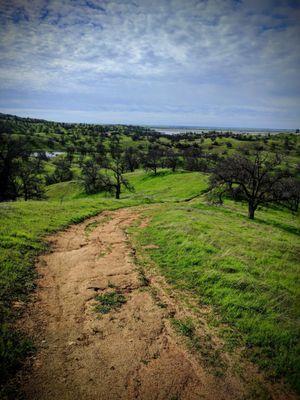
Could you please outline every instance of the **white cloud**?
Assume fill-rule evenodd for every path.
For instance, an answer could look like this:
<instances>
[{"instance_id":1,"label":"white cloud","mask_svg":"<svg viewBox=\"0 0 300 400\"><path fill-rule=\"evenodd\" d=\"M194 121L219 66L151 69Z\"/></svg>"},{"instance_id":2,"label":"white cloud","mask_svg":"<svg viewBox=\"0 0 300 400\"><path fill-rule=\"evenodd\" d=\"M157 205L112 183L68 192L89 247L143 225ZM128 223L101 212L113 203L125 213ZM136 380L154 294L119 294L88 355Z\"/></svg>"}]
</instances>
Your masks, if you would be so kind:
<instances>
[{"instance_id":1,"label":"white cloud","mask_svg":"<svg viewBox=\"0 0 300 400\"><path fill-rule=\"evenodd\" d=\"M50 93L99 93L99 102L111 97L111 103L132 101L131 90L135 93L138 99L144 98L142 106L146 107L149 101L155 100L158 106L167 108L168 104L175 103L180 107L200 108L209 103L210 108L227 106L226 110L237 110L238 105L249 111L254 108L266 111L271 107L276 113L282 107L290 107L292 113L299 112L300 83L298 78L300 57L299 38L299 9L291 9L286 1L252 1L237 2L229 0L160 0L112 1L80 0L76 2L68 0L3 0L0 4L0 50L1 54L0 73L0 86L3 91L23 90ZM144 89L148 96L142 95Z\"/></svg>"}]
</instances>

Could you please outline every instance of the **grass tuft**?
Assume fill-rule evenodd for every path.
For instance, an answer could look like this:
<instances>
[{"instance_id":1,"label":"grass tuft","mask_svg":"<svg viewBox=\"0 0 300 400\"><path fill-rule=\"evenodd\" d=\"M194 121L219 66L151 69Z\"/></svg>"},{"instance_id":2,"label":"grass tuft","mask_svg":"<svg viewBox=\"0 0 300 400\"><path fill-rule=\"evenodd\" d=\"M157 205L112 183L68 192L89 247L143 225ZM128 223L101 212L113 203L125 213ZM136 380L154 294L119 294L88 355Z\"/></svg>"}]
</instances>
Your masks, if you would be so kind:
<instances>
[{"instance_id":1,"label":"grass tuft","mask_svg":"<svg viewBox=\"0 0 300 400\"><path fill-rule=\"evenodd\" d=\"M220 351L212 346L211 336L207 334L203 337L197 336L196 328L192 319L191 318L187 318L183 320L173 318L171 321L172 325L178 333L186 337L191 348L199 354L208 367L211 367L213 372L218 376L222 376L223 374L224 364L220 356Z\"/></svg>"},{"instance_id":2,"label":"grass tuft","mask_svg":"<svg viewBox=\"0 0 300 400\"><path fill-rule=\"evenodd\" d=\"M98 303L94 308L95 311L102 314L108 314L111 310L115 310L119 308L125 303L126 303L126 298L121 294L117 292L110 292L101 295L97 295L95 298L96 302Z\"/></svg>"}]
</instances>

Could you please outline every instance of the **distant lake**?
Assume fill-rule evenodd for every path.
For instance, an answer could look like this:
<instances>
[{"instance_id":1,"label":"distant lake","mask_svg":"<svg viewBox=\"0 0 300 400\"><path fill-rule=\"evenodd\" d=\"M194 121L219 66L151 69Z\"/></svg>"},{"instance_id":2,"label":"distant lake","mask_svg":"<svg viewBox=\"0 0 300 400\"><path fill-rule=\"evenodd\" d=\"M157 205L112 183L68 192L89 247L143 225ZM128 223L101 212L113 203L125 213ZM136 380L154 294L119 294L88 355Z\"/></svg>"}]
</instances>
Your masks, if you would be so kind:
<instances>
[{"instance_id":1,"label":"distant lake","mask_svg":"<svg viewBox=\"0 0 300 400\"><path fill-rule=\"evenodd\" d=\"M55 151L53 152L46 152L46 156L50 158L56 157L56 156L65 153L61 151Z\"/></svg>"},{"instance_id":2,"label":"distant lake","mask_svg":"<svg viewBox=\"0 0 300 400\"><path fill-rule=\"evenodd\" d=\"M57 157L55 156L65 153L62 151L56 151L50 152L46 151L45 153L48 158L50 158ZM32 154L35 156L38 156L38 152L36 152Z\"/></svg>"},{"instance_id":3,"label":"distant lake","mask_svg":"<svg viewBox=\"0 0 300 400\"><path fill-rule=\"evenodd\" d=\"M174 127L170 126L162 127L155 126L150 128L158 132L171 135L183 133L192 132L196 133L200 135L204 133L208 133L209 131L224 132L231 132L237 134L276 134L282 132L294 132L294 130L282 129L271 129L241 128L219 127Z\"/></svg>"}]
</instances>

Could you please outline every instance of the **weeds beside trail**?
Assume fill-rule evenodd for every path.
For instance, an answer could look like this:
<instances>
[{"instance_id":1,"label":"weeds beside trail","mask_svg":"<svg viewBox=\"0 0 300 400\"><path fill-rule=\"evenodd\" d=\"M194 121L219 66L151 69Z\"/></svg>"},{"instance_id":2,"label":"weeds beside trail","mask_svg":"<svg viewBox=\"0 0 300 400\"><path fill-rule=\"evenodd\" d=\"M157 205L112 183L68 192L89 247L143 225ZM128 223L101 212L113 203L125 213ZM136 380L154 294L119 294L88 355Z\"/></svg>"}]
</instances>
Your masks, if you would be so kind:
<instances>
[{"instance_id":1,"label":"weeds beside trail","mask_svg":"<svg viewBox=\"0 0 300 400\"><path fill-rule=\"evenodd\" d=\"M125 303L126 303L126 299L122 294L115 292L110 292L99 295L98 294L95 298L96 303L97 302L96 306L94 308L95 311L101 314L108 314L111 310L115 310L119 308Z\"/></svg>"},{"instance_id":2,"label":"weeds beside trail","mask_svg":"<svg viewBox=\"0 0 300 400\"><path fill-rule=\"evenodd\" d=\"M33 267L35 257L40 253L47 250L47 246L43 240L44 235L64 228L73 223L77 223L104 210L115 209L140 203L134 200L123 200L119 201L100 199L96 197L91 197L72 201L57 202L45 201L36 201L5 203L0 204L0 217L1 221L0 240L1 244L0 249L0 316L1 320L0 335L0 383L4 382L23 360L24 356L32 352L34 348L29 338L24 337L24 335L12 329L14 318L18 316L27 300L27 296L35 286L36 271Z\"/></svg>"},{"instance_id":3,"label":"weeds beside trail","mask_svg":"<svg viewBox=\"0 0 300 400\"><path fill-rule=\"evenodd\" d=\"M52 253L39 256L38 270L41 274L38 283L40 290L36 293L35 302L31 304L29 316L23 319L23 324L33 336L41 351L36 354L31 369L21 382L26 397L35 400L59 400L63 398L75 398L81 400L110 399L145 399L158 398L162 399L177 398L184 400L206 399L239 400L247 388L237 375L230 369L220 378L204 367L182 344L169 325L170 310L168 306L161 308L151 294L151 287L145 287L141 281L138 269L134 262L133 251L124 230L140 218L138 210L130 208L107 213L91 219L100 221L87 238L85 232L90 221L75 225L51 238L55 243ZM106 254L98 259L99 252Z\"/></svg>"},{"instance_id":4,"label":"weeds beside trail","mask_svg":"<svg viewBox=\"0 0 300 400\"><path fill-rule=\"evenodd\" d=\"M242 207L232 202L227 202L224 207L215 207L207 205L202 200L187 204L167 204L153 209L145 214L150 221L143 230L137 229L137 240L144 250L157 265L170 284L179 289L187 291L202 305L212 305L216 313L209 323L219 325L228 347L234 350L237 346L243 348L243 353L267 372L269 377L274 380L284 377L296 390L300 391L299 312L299 256L300 252L299 231L299 218L281 210L260 210L255 221L247 220ZM189 336L191 332L188 326L176 324Z\"/></svg>"},{"instance_id":5,"label":"weeds beside trail","mask_svg":"<svg viewBox=\"0 0 300 400\"><path fill-rule=\"evenodd\" d=\"M0 374L3 381L17 368L26 355L34 352L34 346L25 336L12 329L14 320L26 306L27 296L35 286L36 271L33 266L37 255L48 250L43 237L49 234L104 211L148 203L157 203L144 211L149 220L148 226L134 228L139 245L158 267L171 286L188 293L201 306L210 305L214 312L207 317L211 326L217 326L225 341L229 350L234 351L237 347L243 349L243 355L252 360L264 370L274 382L283 377L297 390L299 390L299 330L296 322L299 317L299 272L298 268L299 242L299 217L278 209L258 210L256 221L248 221L243 206L227 201L223 207L209 206L199 194L206 189L207 176L196 173L160 173L155 177L138 171L130 175L137 190L135 194L124 193L124 199L118 201L97 195L84 197L74 182L54 185L49 190L52 198L47 201L32 201L0 204L1 227L0 232L1 245L0 250L0 309L2 322L0 334ZM107 286L118 294L118 298L107 293L94 293L91 309L95 318L95 294L100 318L105 320L129 305L127 293L119 292L109 276ZM174 317L174 327L183 334L196 349L201 345L195 334L194 324ZM102 220L97 217L85 223L82 234L86 241L92 240L94 233L110 222L107 216ZM114 245L96 253L95 260L100 263L113 251ZM188 203L183 200L195 198ZM143 279L149 284L146 274ZM137 320L143 316L137 315Z\"/></svg>"},{"instance_id":6,"label":"weeds beside trail","mask_svg":"<svg viewBox=\"0 0 300 400\"><path fill-rule=\"evenodd\" d=\"M71 224L78 223L91 216L96 215L103 211L160 201L170 201L192 195L206 188L207 176L196 173L180 172L173 174L167 171L159 172L157 176L148 175L141 171L126 174L136 189L136 194L124 193L121 200L106 198L104 194L87 196L78 182L74 181L66 182L50 185L47 189L48 200L38 201L23 201L0 203L0 345L0 386L18 367L26 355L32 352L34 348L30 340L12 328L15 318L19 316L29 293L35 288L36 271L34 267L34 261L37 255L48 250L43 238L50 233L63 229ZM89 225L86 230L87 236L94 227ZM180 185L175 185L176 181Z\"/></svg>"}]
</instances>

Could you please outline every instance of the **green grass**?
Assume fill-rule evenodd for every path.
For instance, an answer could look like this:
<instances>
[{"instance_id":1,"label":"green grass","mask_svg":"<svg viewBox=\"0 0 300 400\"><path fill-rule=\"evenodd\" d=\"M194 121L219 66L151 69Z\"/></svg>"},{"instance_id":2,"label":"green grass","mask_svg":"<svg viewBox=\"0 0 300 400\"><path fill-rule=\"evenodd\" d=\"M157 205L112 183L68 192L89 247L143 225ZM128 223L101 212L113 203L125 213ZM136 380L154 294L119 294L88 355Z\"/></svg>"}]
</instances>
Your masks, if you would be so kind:
<instances>
[{"instance_id":1,"label":"green grass","mask_svg":"<svg viewBox=\"0 0 300 400\"><path fill-rule=\"evenodd\" d=\"M26 300L29 292L34 288L35 270L33 266L36 255L46 249L45 244L42 239L45 235L65 227L72 223L77 223L90 216L97 214L101 211L139 204L139 201L131 199L124 200L104 199L97 196L90 196L82 199L62 201L22 201L0 204L0 218L1 222L0 235L0 318L1 322L0 333L0 377L5 380L9 373L17 367L24 356L31 348L30 342L11 329L11 324L16 313L12 311L12 305Z\"/></svg>"},{"instance_id":2,"label":"green grass","mask_svg":"<svg viewBox=\"0 0 300 400\"><path fill-rule=\"evenodd\" d=\"M161 170L156 176L152 174L146 174L142 171L135 171L137 172L127 174L127 179L135 186L136 197L144 197L152 202L171 201L178 201L193 197L201 193L207 189L208 181L208 176L204 174L192 172L180 172L173 173L168 170Z\"/></svg>"},{"instance_id":3,"label":"green grass","mask_svg":"<svg viewBox=\"0 0 300 400\"><path fill-rule=\"evenodd\" d=\"M129 178L137 188L137 194L124 193L122 200L116 200L103 194L87 196L83 194L81 189L77 182L65 182L49 186L47 191L49 199L45 201L20 201L0 204L0 218L1 222L0 237L1 241L0 254L1 267L0 272L0 298L4 303L14 298L16 294L27 293L28 289L32 288L32 278L33 271L32 267L33 257L45 247L41 239L45 235L63 228L69 224L79 222L86 218L102 211L140 204L148 201L147 195L151 194L154 202L163 197L167 199L181 199L184 195L189 196L195 193L199 193L205 186L206 177L196 173L165 174L159 177L153 177L141 172L129 174ZM186 185L187 177L191 178L192 189L188 190ZM182 187L184 181L186 186ZM158 193L157 198L154 193Z\"/></svg>"},{"instance_id":4,"label":"green grass","mask_svg":"<svg viewBox=\"0 0 300 400\"><path fill-rule=\"evenodd\" d=\"M79 182L75 181L70 181L66 182L62 182L50 185L46 188L46 192L45 194L48 200L58 200L63 201L67 199L69 200L79 198L77 197L82 197L83 193L83 190Z\"/></svg>"},{"instance_id":5,"label":"green grass","mask_svg":"<svg viewBox=\"0 0 300 400\"><path fill-rule=\"evenodd\" d=\"M66 182L49 186L47 190L48 199L43 201L22 201L0 204L0 293L2 325L0 335L1 376L5 379L10 371L15 369L25 354L33 350L30 342L11 329L12 317L16 315L11 306L19 301L26 301L27 295L34 287L35 271L33 267L35 256L46 249L43 237L73 223L77 223L104 210L149 203L162 203L147 211L152 219L144 230L139 230L136 239L141 245L154 244L159 247L146 250L171 284L190 293L202 304L211 304L218 320L223 323L222 330L230 346L243 345L245 354L276 378L283 376L296 388L299 371L299 303L299 218L279 209L258 210L254 222L246 218L246 205L226 201L224 208L207 205L201 197L187 203L183 201L205 192L207 185L207 175L198 173L159 171L157 176L138 171L125 175L135 187L135 193L123 192L121 200L116 200L105 194L86 196L77 181ZM108 312L118 300L112 297L107 299L100 296L98 300L99 312ZM194 347L201 349L193 327L187 325L185 320L176 327L187 331L186 337L191 336Z\"/></svg>"},{"instance_id":6,"label":"green grass","mask_svg":"<svg viewBox=\"0 0 300 400\"><path fill-rule=\"evenodd\" d=\"M136 172L124 174L125 176L135 188L135 192L133 193L126 191L120 196L124 199L139 199L146 202L177 201L192 197L199 194L204 191L207 187L208 178L206 174L202 174L195 172L180 172L173 173L168 170L160 170L156 176L152 174L148 174L141 170L134 171ZM62 201L87 197L84 193L83 188L78 181L69 181L55 184L48 186L46 193L48 200L57 200ZM105 193L97 195L104 198L109 196Z\"/></svg>"},{"instance_id":7,"label":"green grass","mask_svg":"<svg viewBox=\"0 0 300 400\"><path fill-rule=\"evenodd\" d=\"M97 295L95 298L96 302L98 303L94 308L95 311L102 314L108 314L111 310L115 310L119 308L126 302L126 298L121 294L116 292L109 292L101 295Z\"/></svg>"},{"instance_id":8,"label":"green grass","mask_svg":"<svg viewBox=\"0 0 300 400\"><path fill-rule=\"evenodd\" d=\"M196 328L194 322L191 318L180 319L172 318L171 323L175 330L181 335L188 339L187 343L191 349L197 352L201 357L207 368L211 368L213 373L219 376L223 375L224 364L220 356L220 351L213 346L211 342L211 336L207 334L202 337L197 335Z\"/></svg>"},{"instance_id":9,"label":"green grass","mask_svg":"<svg viewBox=\"0 0 300 400\"><path fill-rule=\"evenodd\" d=\"M173 318L171 321L173 326L176 330L176 331L182 335L187 337L190 339L192 339L195 335L195 327L193 322L191 319L181 320Z\"/></svg>"},{"instance_id":10,"label":"green grass","mask_svg":"<svg viewBox=\"0 0 300 400\"><path fill-rule=\"evenodd\" d=\"M202 191L205 186L206 176L195 173L180 173L172 174L168 172L161 173L156 177L138 171L127 175L129 179L136 187L136 193L124 193L122 200L116 200L103 193L86 197L78 181L64 182L48 186L46 193L49 199L42 201L20 201L0 204L0 309L1 326L0 331L0 375L5 379L9 372L17 367L24 354L32 348L26 338L22 341L19 334L11 329L11 323L16 313L12 311L12 304L25 301L29 292L34 288L35 270L33 266L36 255L45 250L44 236L63 228L73 223L77 223L104 210L110 210L154 201L175 199L180 200L184 195L188 196ZM186 182L189 177L194 187L188 188ZM92 227L91 225L87 230L87 234Z\"/></svg>"},{"instance_id":11,"label":"green grass","mask_svg":"<svg viewBox=\"0 0 300 400\"><path fill-rule=\"evenodd\" d=\"M137 239L140 245L154 244L159 247L146 250L170 283L178 288L186 290L198 299L199 304L210 304L219 317L219 321L227 325L229 329L223 329L229 344L244 346L244 352L261 367L267 370L270 377L277 378L284 375L294 388L299 389L300 356L299 351L299 254L300 250L299 233L299 218L285 211L272 209L258 211L256 221L247 220L245 206L227 202L225 207L212 207L199 200L190 204L165 204L147 213L153 218L146 228L138 232Z\"/></svg>"}]
</instances>

